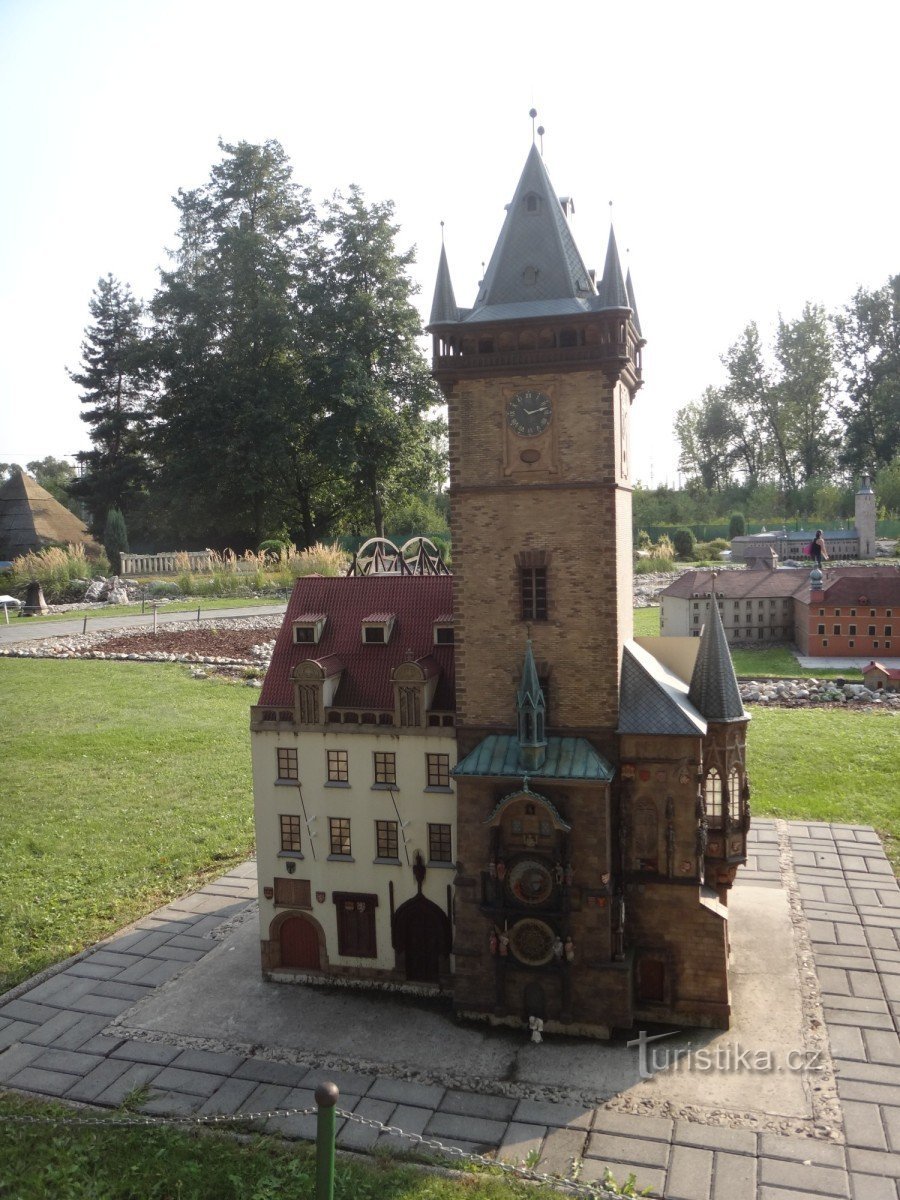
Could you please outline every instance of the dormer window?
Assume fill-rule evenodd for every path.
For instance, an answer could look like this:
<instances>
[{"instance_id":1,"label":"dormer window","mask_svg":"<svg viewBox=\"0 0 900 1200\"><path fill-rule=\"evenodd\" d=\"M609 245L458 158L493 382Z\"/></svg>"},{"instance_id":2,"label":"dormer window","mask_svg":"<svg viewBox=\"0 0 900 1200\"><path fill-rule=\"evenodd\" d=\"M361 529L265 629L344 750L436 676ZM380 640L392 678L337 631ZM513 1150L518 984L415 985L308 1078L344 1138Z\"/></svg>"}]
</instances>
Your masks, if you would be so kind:
<instances>
[{"instance_id":1,"label":"dormer window","mask_svg":"<svg viewBox=\"0 0 900 1200\"><path fill-rule=\"evenodd\" d=\"M453 645L455 642L454 630L452 622L452 615L438 617L434 623L434 636L433 640L435 645Z\"/></svg>"},{"instance_id":2,"label":"dormer window","mask_svg":"<svg viewBox=\"0 0 900 1200\"><path fill-rule=\"evenodd\" d=\"M387 644L390 639L395 620L395 614L385 613L374 613L364 618L362 624L362 643L380 645Z\"/></svg>"},{"instance_id":3,"label":"dormer window","mask_svg":"<svg viewBox=\"0 0 900 1200\"><path fill-rule=\"evenodd\" d=\"M327 618L325 614L317 613L307 613L299 616L293 620L293 640L295 644L318 644L320 640Z\"/></svg>"},{"instance_id":4,"label":"dormer window","mask_svg":"<svg viewBox=\"0 0 900 1200\"><path fill-rule=\"evenodd\" d=\"M528 193L524 199L526 211L533 214L539 210L540 200L537 194L533 193Z\"/></svg>"}]
</instances>

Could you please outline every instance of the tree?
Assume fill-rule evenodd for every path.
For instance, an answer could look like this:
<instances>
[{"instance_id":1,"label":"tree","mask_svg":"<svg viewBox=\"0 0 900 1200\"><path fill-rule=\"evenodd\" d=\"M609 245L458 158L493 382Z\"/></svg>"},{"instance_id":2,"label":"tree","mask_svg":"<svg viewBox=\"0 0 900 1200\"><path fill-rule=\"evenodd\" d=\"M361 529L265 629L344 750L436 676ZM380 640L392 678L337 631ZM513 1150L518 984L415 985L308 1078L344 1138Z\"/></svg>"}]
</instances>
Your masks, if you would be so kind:
<instances>
[{"instance_id":1,"label":"tree","mask_svg":"<svg viewBox=\"0 0 900 1200\"><path fill-rule=\"evenodd\" d=\"M900 454L900 274L891 278L885 286L873 292L859 289L850 303L834 319L836 353L844 390L837 410L846 427L840 457L842 464L856 476L886 467Z\"/></svg>"},{"instance_id":2,"label":"tree","mask_svg":"<svg viewBox=\"0 0 900 1200\"><path fill-rule=\"evenodd\" d=\"M212 170L208 184L179 194L173 199L181 218L174 269L162 272L162 284L151 306L158 324L156 344L160 375L153 444L158 466L157 485L167 494L169 523L176 534L201 533L210 540L260 543L267 529L284 523L286 508L307 502L317 483L316 456L307 435L316 422L308 404L304 359L308 258L314 237L314 214L306 191L292 183L290 163L278 142L268 141L261 145L218 143L225 156Z\"/></svg>"},{"instance_id":3,"label":"tree","mask_svg":"<svg viewBox=\"0 0 900 1200\"><path fill-rule=\"evenodd\" d=\"M746 532L746 524L744 514L735 510L731 515L729 519L729 540L739 536L744 536Z\"/></svg>"},{"instance_id":4,"label":"tree","mask_svg":"<svg viewBox=\"0 0 900 1200\"><path fill-rule=\"evenodd\" d=\"M142 308L127 286L110 275L99 280L88 307L94 322L86 328L82 349L82 370L68 373L71 380L84 390L80 398L85 407L80 416L89 426L94 449L76 455L84 468L82 476L71 484L71 493L84 501L90 513L95 532L111 507L127 510L146 480L146 464L143 440L146 429L147 365L141 320Z\"/></svg>"},{"instance_id":5,"label":"tree","mask_svg":"<svg viewBox=\"0 0 900 1200\"><path fill-rule=\"evenodd\" d=\"M70 494L71 486L76 478L76 471L72 464L63 459L48 456L41 460L30 461L27 465L27 472L59 502L77 512L77 506Z\"/></svg>"},{"instance_id":6,"label":"tree","mask_svg":"<svg viewBox=\"0 0 900 1200\"><path fill-rule=\"evenodd\" d=\"M834 369L832 344L825 309L807 302L799 318L786 322L779 316L775 345L775 358L780 369L777 383L769 389L767 404L769 430L772 436L782 488L793 492L817 479L829 479L833 472L838 439L833 420Z\"/></svg>"},{"instance_id":7,"label":"tree","mask_svg":"<svg viewBox=\"0 0 900 1200\"><path fill-rule=\"evenodd\" d=\"M121 570L121 553L127 552L129 548L127 531L124 517L120 509L114 508L108 512L103 535L103 546L113 571L118 574Z\"/></svg>"},{"instance_id":8,"label":"tree","mask_svg":"<svg viewBox=\"0 0 900 1200\"><path fill-rule=\"evenodd\" d=\"M679 468L690 478L698 480L707 491L721 491L728 485L732 467L739 453L737 423L726 395L719 389L707 388L700 400L687 405L676 414L674 425L681 449Z\"/></svg>"},{"instance_id":9,"label":"tree","mask_svg":"<svg viewBox=\"0 0 900 1200\"><path fill-rule=\"evenodd\" d=\"M728 350L721 360L726 369L727 380L722 396L731 420L734 440L734 460L741 465L747 483L751 488L766 477L769 465L770 452L766 435L767 417L767 395L771 383L756 323L752 322L746 326L739 339Z\"/></svg>"},{"instance_id":10,"label":"tree","mask_svg":"<svg viewBox=\"0 0 900 1200\"><path fill-rule=\"evenodd\" d=\"M408 275L414 252L397 250L391 202L367 204L359 188L352 187L347 196L336 195L328 205L322 227L327 243L316 288L312 374L319 407L324 415L320 447L331 461L342 464L342 475L354 485L346 500L351 505L355 496L364 507L358 517L383 537L385 505L439 484L441 475L443 422L428 413L440 400L417 341L422 329L412 298L417 289Z\"/></svg>"}]
</instances>

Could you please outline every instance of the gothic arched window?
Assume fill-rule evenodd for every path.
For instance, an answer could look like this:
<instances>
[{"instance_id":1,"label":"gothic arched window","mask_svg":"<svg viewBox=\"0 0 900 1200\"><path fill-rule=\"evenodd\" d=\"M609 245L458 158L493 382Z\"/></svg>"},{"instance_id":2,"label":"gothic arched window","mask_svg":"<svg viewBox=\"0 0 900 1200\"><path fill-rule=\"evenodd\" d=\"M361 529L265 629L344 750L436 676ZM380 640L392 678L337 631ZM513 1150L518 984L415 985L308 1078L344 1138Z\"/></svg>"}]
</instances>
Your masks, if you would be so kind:
<instances>
[{"instance_id":1,"label":"gothic arched window","mask_svg":"<svg viewBox=\"0 0 900 1200\"><path fill-rule=\"evenodd\" d=\"M708 822L711 827L721 827L723 817L722 800L722 782L720 774L716 768L711 768L706 777L704 791L704 799Z\"/></svg>"},{"instance_id":2,"label":"gothic arched window","mask_svg":"<svg viewBox=\"0 0 900 1200\"><path fill-rule=\"evenodd\" d=\"M729 813L731 821L735 824L740 823L741 813L741 783L739 770L736 766L731 769L728 778L729 808Z\"/></svg>"}]
</instances>

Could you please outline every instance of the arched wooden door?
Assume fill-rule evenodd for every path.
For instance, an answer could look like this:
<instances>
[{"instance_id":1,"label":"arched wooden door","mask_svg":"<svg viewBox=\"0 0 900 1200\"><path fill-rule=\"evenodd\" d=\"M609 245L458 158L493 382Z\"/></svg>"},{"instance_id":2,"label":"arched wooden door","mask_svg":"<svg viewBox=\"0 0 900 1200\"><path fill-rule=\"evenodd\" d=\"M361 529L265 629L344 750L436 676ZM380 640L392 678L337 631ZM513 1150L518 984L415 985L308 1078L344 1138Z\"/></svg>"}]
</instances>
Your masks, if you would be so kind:
<instances>
[{"instance_id":1,"label":"arched wooden door","mask_svg":"<svg viewBox=\"0 0 900 1200\"><path fill-rule=\"evenodd\" d=\"M281 924L279 932L281 966L291 968L320 969L318 933L312 923L302 917L289 917Z\"/></svg>"},{"instance_id":2,"label":"arched wooden door","mask_svg":"<svg viewBox=\"0 0 900 1200\"><path fill-rule=\"evenodd\" d=\"M450 922L447 916L439 907L419 893L400 907L394 916L394 945L396 950L403 955L406 977L410 981L433 982L439 981L442 962L449 956L452 938Z\"/></svg>"}]
</instances>

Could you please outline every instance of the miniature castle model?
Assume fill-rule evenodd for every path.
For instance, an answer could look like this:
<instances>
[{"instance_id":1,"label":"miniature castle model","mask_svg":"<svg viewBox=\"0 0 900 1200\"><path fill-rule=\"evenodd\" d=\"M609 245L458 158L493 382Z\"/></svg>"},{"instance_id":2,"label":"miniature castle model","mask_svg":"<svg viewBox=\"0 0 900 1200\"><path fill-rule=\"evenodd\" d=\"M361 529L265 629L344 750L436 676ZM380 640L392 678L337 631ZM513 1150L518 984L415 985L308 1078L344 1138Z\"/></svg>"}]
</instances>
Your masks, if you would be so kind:
<instances>
[{"instance_id":1,"label":"miniature castle model","mask_svg":"<svg viewBox=\"0 0 900 1200\"><path fill-rule=\"evenodd\" d=\"M828 557L834 559L873 558L876 554L876 526L877 508L875 494L868 475L864 473L854 499L855 525L853 530L822 530ZM777 565L777 559L801 559L815 534L809 530L790 531L785 529L738 536L732 539L731 546L735 560L743 559L750 565L758 561L775 560L772 566Z\"/></svg>"},{"instance_id":2,"label":"miniature castle model","mask_svg":"<svg viewBox=\"0 0 900 1200\"><path fill-rule=\"evenodd\" d=\"M432 310L433 369L448 401L454 575L439 574L430 559L410 569L400 556L367 574L298 580L252 722L263 969L267 977L345 978L449 993L458 1013L487 1021L605 1037L639 1019L727 1028L729 1021L727 893L746 854L749 790L744 763L747 722L716 606L700 638L664 662L632 638L631 490L627 433L630 407L641 382L641 334L630 276L624 279L612 231L600 281L585 266L569 228L570 201L557 198L538 148L532 147L473 308L458 308L443 248Z\"/></svg>"}]
</instances>

